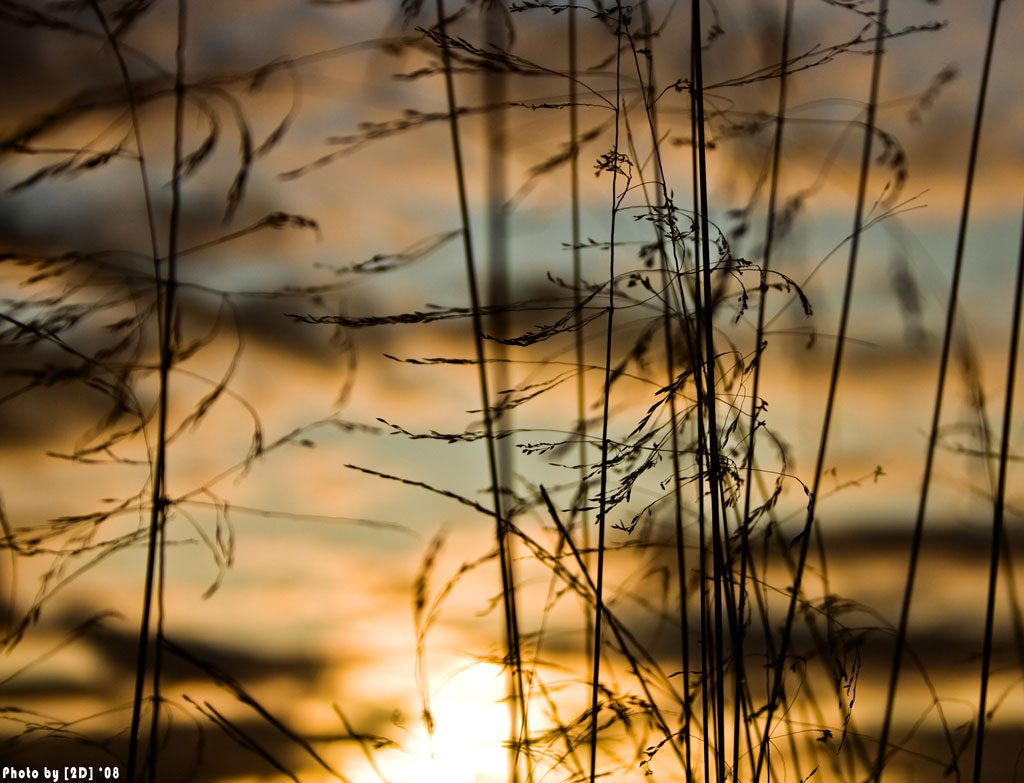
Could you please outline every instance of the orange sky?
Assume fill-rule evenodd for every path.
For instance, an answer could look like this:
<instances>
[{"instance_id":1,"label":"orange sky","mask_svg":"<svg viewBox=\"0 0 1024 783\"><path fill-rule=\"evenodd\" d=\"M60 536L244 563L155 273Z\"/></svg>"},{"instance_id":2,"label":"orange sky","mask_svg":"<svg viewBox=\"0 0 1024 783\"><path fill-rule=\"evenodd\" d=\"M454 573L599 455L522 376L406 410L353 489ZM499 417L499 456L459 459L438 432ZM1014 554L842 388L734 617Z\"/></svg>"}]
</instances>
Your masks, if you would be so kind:
<instances>
[{"instance_id":1,"label":"orange sky","mask_svg":"<svg viewBox=\"0 0 1024 783\"><path fill-rule=\"evenodd\" d=\"M187 61L193 103L185 118L185 150L196 150L213 128L217 144L182 189L182 255L179 337L196 345L171 376L170 495L180 502L169 535L166 612L169 635L227 661L296 730L320 737L324 753L354 782L379 779L354 743L329 739L345 732L333 702L361 727L398 744L378 752L386 780L470 783L505 779L501 614L492 520L440 493L355 470L355 465L490 504L483 440L453 443L396 434L475 433L481 429L475 366L408 364L398 360L472 356L469 319L358 329L299 323L292 315L360 317L429 312L468 305L451 150L444 118L370 141L299 177L280 176L346 147L340 140L445 110L441 78L395 79L438 63L434 51L412 47L398 56L378 44L430 24L428 9L403 29L396 9L367 3L298 5L259 0L244 11L223 1L192 5ZM24 543L56 519L103 509L136 495L144 501L93 527L82 521L44 543L51 548L100 545L67 560L46 551L5 562L3 603L28 611L49 569L88 567L54 592L0 674L6 702L82 726L123 746L144 556L142 544L106 551L102 544L144 528L154 424L83 464L59 458L133 422L125 410L97 429L110 406L101 388L132 358L134 391L144 408L156 402L152 320L137 355L122 347L86 384L46 374L117 340L109 325L148 306L152 271L134 136L114 61L92 15L54 9L78 34L1 23L4 102L0 130L8 140L53 104L89 95L89 106L2 157L4 261L0 266L1 309L24 323L56 312L60 304L97 306L61 332L61 344L4 332L0 397L0 488L5 519ZM818 514L832 540L832 582L817 568L806 587L813 601L830 592L863 602L850 622L893 622L902 583L905 541L919 487L986 23L980 4L907 3L894 10L893 28L945 18L948 26L891 41L878 122L906 152L905 206L864 233L850 335ZM791 303L771 325L761 391L768 425L786 446L789 472L775 517L785 540L800 530L819 436L847 253L870 59L861 48L792 77L781 199L813 186L790 234L778 241L772 265L804 288L815 311L808 319ZM960 317L997 445L1024 161L1014 42L1024 37L1024 13L1005 3L978 165ZM970 720L984 578L983 542L992 516L987 476L980 460L956 452L978 448L977 421L959 363L947 401L931 509L944 535L967 537L970 554L940 550L925 569L918 633L941 639L955 619L964 634L935 663L951 725ZM774 57L780 2L721 8L723 34L706 49L710 136L717 142L708 159L713 216L738 257L760 261L767 194L751 195L768 161L777 81L724 86ZM553 324L571 307L571 265L567 166L533 178L530 170L564 149L567 110L518 106L506 112L511 296L532 303L511 318L519 335ZM679 669L664 612L677 611L665 457L609 522L626 522L648 503L654 511L633 537L610 531L609 597L651 645L666 673ZM566 592L546 616L552 568L518 545L525 635L546 627L538 667L562 711L556 719L538 691L531 710L536 727L568 722L586 707L583 602ZM512 15L519 69L508 89L523 104L565 103L565 16L538 10ZM581 227L584 279L595 285L607 278L611 178L593 164L613 144L610 126L580 151ZM549 548L559 540L536 490L548 486L564 514L577 480L574 447L515 458L513 492L534 502L516 523ZM431 596L459 574L428 638L426 689L438 727L432 744L420 715L412 590L430 541L442 530L446 543L430 575ZM171 4L158 4L125 35L128 60L142 96L168 87L173 60ZM624 439L666 384L662 335L656 331L644 360L630 362L611 399L611 438ZM167 250L172 100L167 92L143 103L141 123L161 254ZM611 39L598 22L581 13L582 131L607 121L614 86ZM555 443L574 430L576 386L572 375L514 410L515 444ZM667 90L657 106L668 180L686 225L691 207L686 93ZM177 725L206 724L205 702L255 731L252 712L182 663L167 686ZM753 351L756 273L732 276L716 334L724 368ZM575 363L572 341L563 335L510 353L506 384L524 397ZM470 212L482 282L487 283L484 118L461 117ZM795 53L856 36L865 19L828 3L798 3ZM652 9L665 31L651 44L659 87L688 76L684 10L661 3ZM644 271L636 251L653 237L640 189L633 189L617 218L617 271ZM657 300L625 284L612 349L620 360L658 314ZM650 135L629 56L622 61L629 130L635 140L634 183L652 176ZM634 735L609 740L605 762L625 780L643 777L634 751L659 739L640 718ZM112 162L16 189L16 184L77 148L118 151ZM603 315L587 327L587 414L599 421L604 336ZM883 657L872 635L862 698L865 733L878 722ZM314 218L317 227L268 229L222 244L207 244L278 211ZM248 137L253 157L242 206L224 223L224 204ZM904 729L929 708L927 689L911 677L899 718ZM611 690L636 696L626 663L611 654L607 672ZM86 615L107 610L104 626L49 654ZM263 780L261 761L248 758L209 779ZM221 79L285 57L298 58L254 87L248 78ZM477 74L457 77L459 102L472 107L485 100ZM194 427L186 419L230 369L228 388ZM57 276L34 279L37 258L72 252ZM721 413L749 404L748 377L722 395ZM783 463L763 439L757 450L768 486ZM322 774L314 763L267 738L310 781ZM997 691L1019 688L1004 643ZM475 6L452 28L457 35L480 40ZM997 729L1020 733L1019 709L1000 706ZM869 207L892 172L882 162L871 170ZM1009 515L1015 521L1021 501L1016 462L1010 471ZM764 576L780 592L789 576L775 557ZM685 530L695 542L695 488L689 484ZM554 755L544 763L568 780L576 762ZM940 70L950 65L958 75L921 102ZM268 453L243 470L256 431ZM930 713L920 742L930 752L939 720ZM752 307L734 322L741 284L751 291ZM286 116L281 142L254 153ZM893 280L899 275L919 296L898 298ZM787 294L772 290L768 313L782 311ZM674 780L668 749L653 768ZM999 602L1003 643L1009 629L1005 592ZM603 288L585 313L601 316ZM749 231L735 232L746 206ZM905 780L923 773L908 760ZM28 760L40 747L17 746ZM801 706L797 720L818 719Z\"/></svg>"}]
</instances>

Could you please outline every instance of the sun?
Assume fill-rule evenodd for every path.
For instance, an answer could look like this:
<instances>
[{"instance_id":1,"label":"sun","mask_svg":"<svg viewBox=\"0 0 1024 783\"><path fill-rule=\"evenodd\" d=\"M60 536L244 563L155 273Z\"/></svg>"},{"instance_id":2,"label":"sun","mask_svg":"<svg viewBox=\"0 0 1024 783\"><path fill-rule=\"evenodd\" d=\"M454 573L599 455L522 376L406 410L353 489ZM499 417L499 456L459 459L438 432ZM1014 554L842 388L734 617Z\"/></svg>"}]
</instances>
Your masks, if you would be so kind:
<instances>
[{"instance_id":1,"label":"sun","mask_svg":"<svg viewBox=\"0 0 1024 783\"><path fill-rule=\"evenodd\" d=\"M498 783L507 779L509 759L506 749L509 727L509 711L504 701L505 677L501 667L490 663L474 663L445 678L431 693L430 708L435 724L432 736L421 724L403 746L404 752L381 761L381 769L392 783Z\"/></svg>"}]
</instances>

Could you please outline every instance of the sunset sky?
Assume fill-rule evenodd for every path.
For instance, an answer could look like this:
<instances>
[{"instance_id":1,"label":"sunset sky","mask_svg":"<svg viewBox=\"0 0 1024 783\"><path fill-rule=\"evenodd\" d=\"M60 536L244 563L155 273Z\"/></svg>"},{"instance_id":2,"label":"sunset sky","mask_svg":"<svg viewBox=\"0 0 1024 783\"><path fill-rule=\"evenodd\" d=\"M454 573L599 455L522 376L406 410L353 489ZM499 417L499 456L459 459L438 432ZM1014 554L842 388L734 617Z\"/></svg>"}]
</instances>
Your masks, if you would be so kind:
<instances>
[{"instance_id":1,"label":"sunset sky","mask_svg":"<svg viewBox=\"0 0 1024 783\"><path fill-rule=\"evenodd\" d=\"M169 378L168 525L162 612L166 636L188 654L164 653L167 738L159 780L282 780L270 756L303 780L486 783L508 780L508 705L494 520L457 499L491 507L476 364L423 362L474 357L470 318L423 319L470 303L439 46L422 31L436 24L434 5L261 0L240 4L209 0L188 4L177 314L178 357ZM0 233L0 499L6 530L1 600L7 648L0 676L3 763L125 764L148 533L156 417L135 425L158 404L157 335L150 228L164 259L171 231L176 3L162 0L117 33L139 110L135 128L116 56L91 3L0 4ZM891 9L877 120L888 148L874 147L848 339L816 516L821 533L803 589L813 606L843 599L861 673L852 729L874 748L926 447L991 4L905 1ZM998 452L1024 183L1024 111L1018 75L1024 11L1003 2L977 164L952 360L911 631L926 678L908 663L897 706L892 782L934 779L975 720L996 459L984 460L977 390ZM850 242L871 65L872 3L797 0L778 204L800 203L790 229L775 240L760 393L767 405L756 451L764 487L785 472L772 523L781 542L801 531L820 437ZM485 299L494 271L487 170L503 166L510 336L529 335L566 318L573 306L566 11L529 7L498 15L513 57L489 57L481 5L448 3L457 50L455 86L474 248ZM507 435L514 523L547 554L515 541L520 628L531 667L530 718L544 781L586 779L586 742L569 754L556 728L579 739L588 702L586 603L558 577L552 562L579 573L538 493L545 486L566 523L579 482L574 335L567 331L525 347L486 341L492 398L518 402L495 426ZM631 271L657 282L638 254L655 239L648 208L656 161L642 94L652 62L659 154L684 228L692 218L689 3L636 5L621 53L619 143L633 178L615 217L617 291L612 365L623 361L662 310ZM703 8L710 217L735 259L763 262L778 76L738 84L778 63L784 2L752 0ZM584 295L588 461L599 464L613 179L594 165L615 143L616 31L584 5L578 13L580 238ZM609 517L606 598L667 675L680 670L670 461L666 455ZM742 467L751 374L728 374L755 351L757 271L721 273L715 336L725 377L718 402L733 460ZM1005 567L1000 575L987 780L1009 780L1024 742L1020 665ZM801 745L779 736L779 781L855 778L823 730L843 722L824 672L807 665L807 699L791 711ZM662 332L654 331L646 353L627 363L609 398L609 438L624 442L667 386ZM643 750L664 739L647 715L608 728L600 759L613 780L643 780ZM780 552L757 544L764 593L782 609L791 578ZM1023 495L1018 456L1009 463L1006 552L1019 559ZM225 673L319 754L319 762L195 661ZM607 692L640 698L628 664L609 641ZM696 481L684 483L687 550L697 562ZM656 780L685 780L668 747L650 761ZM506 73L507 100L496 108L482 72ZM686 421L683 475L695 478L693 419ZM668 676L655 698L680 726ZM508 134L503 157L486 140L489 120ZM138 160L141 138L154 220L149 222ZM98 2L109 25L132 3ZM110 393L121 384L132 393L115 408ZM1021 427L1013 427L1009 451L1021 454ZM677 397L681 409L695 404L690 384ZM228 738L234 725L259 751ZM639 38L648 17L658 35Z\"/></svg>"}]
</instances>

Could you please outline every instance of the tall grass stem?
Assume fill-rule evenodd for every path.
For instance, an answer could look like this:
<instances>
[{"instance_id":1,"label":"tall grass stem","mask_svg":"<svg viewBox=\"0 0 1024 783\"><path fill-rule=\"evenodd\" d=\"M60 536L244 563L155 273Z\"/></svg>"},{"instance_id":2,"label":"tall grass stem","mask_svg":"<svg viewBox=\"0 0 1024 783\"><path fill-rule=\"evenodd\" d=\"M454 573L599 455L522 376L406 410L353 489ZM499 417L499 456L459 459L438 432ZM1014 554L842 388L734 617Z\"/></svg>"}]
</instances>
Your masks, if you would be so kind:
<instances>
[{"instance_id":1,"label":"tall grass stem","mask_svg":"<svg viewBox=\"0 0 1024 783\"><path fill-rule=\"evenodd\" d=\"M872 779L874 783L880 782L884 767L907 635L913 593L920 554L948 370L953 338L969 216L987 92L1002 0L993 0L991 21L989 26L977 104L975 109L963 201L961 210L940 355L938 377L930 425L923 475L908 560L908 569L903 593L886 698L886 704L879 737L879 748Z\"/></svg>"},{"instance_id":2,"label":"tall grass stem","mask_svg":"<svg viewBox=\"0 0 1024 783\"><path fill-rule=\"evenodd\" d=\"M858 181L854 221L839 323L820 438L804 527L800 535L800 550L782 633L767 710L765 728L754 776L754 783L759 783L764 761L771 741L772 720L782 694L782 682L786 671L793 626L807 560L809 545L826 457L852 302L852 297L861 236L877 111L888 13L888 0L880 0L875 20L876 31L869 99Z\"/></svg>"},{"instance_id":3,"label":"tall grass stem","mask_svg":"<svg viewBox=\"0 0 1024 783\"><path fill-rule=\"evenodd\" d=\"M981 783L984 742L986 734L988 692L991 668L997 581L1000 561L1000 549L1003 538L1004 516L1007 475L1009 460L1009 445L1012 429L1012 418L1022 305L1024 294L1024 213L1022 213L1022 233L1011 318L1011 333L1007 363L1007 375L998 469L998 480L995 497L985 621L975 751L972 780L976 783Z\"/></svg>"},{"instance_id":4,"label":"tall grass stem","mask_svg":"<svg viewBox=\"0 0 1024 783\"><path fill-rule=\"evenodd\" d=\"M512 718L510 729L510 781L518 780L519 737L528 735L520 642L513 567L508 534L508 521L503 510L491 404L483 339L482 310L475 264L458 120L458 116L443 0L436 0L436 10L448 109L449 125L458 195L466 271L471 303L475 349L493 506L496 520L496 534L501 575L507 651L510 665L510 699L520 714Z\"/></svg>"}]
</instances>

